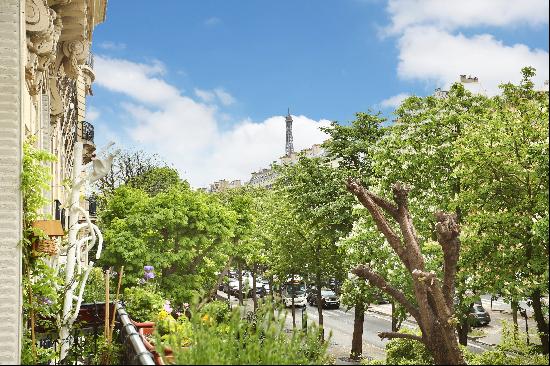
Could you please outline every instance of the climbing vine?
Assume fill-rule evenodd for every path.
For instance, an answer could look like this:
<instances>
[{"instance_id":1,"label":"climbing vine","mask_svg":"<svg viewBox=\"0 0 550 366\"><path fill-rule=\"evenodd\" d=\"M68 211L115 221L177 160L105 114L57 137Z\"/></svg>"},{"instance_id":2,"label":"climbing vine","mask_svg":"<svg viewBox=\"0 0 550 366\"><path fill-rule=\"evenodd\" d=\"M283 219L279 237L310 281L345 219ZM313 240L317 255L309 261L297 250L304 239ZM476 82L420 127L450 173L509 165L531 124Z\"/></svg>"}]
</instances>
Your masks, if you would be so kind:
<instances>
[{"instance_id":1,"label":"climbing vine","mask_svg":"<svg viewBox=\"0 0 550 366\"><path fill-rule=\"evenodd\" d=\"M46 363L56 357L55 348L47 348L37 347L36 329L57 333L57 320L61 305L59 289L62 289L62 281L53 268L49 267L44 260L43 255L32 249L32 240L48 238L43 231L32 227L33 221L44 217L41 213L43 207L50 202L44 197L44 192L50 189L51 173L47 164L56 160L55 156L35 147L36 138L29 138L23 144L23 171L21 177L21 188L23 207L23 233L22 237L23 267L23 316L24 332L23 336L21 360L23 364L29 364Z\"/></svg>"}]
</instances>

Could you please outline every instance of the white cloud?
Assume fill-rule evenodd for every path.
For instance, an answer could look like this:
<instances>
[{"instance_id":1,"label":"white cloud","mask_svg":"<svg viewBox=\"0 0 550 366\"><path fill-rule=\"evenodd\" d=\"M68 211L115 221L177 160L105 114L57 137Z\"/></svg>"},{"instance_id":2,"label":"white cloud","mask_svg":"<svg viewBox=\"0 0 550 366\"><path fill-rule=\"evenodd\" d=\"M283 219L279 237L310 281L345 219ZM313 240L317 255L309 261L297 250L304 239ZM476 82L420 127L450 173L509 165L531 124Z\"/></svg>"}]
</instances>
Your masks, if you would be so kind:
<instances>
[{"instance_id":1,"label":"white cloud","mask_svg":"<svg viewBox=\"0 0 550 366\"><path fill-rule=\"evenodd\" d=\"M531 49L525 45L519 44L508 46L497 40L491 35L485 34L468 37L461 34L454 35L434 27L409 27L398 41L399 54L398 74L402 79L433 81L439 86L447 87L458 80L460 73L479 77L481 88L486 90L488 94L494 94L498 92L498 85L504 82L518 82L521 77L520 71L523 66L534 66L537 70L536 83L542 85L543 80L548 79L548 68L549 56L547 51L539 49Z\"/></svg>"},{"instance_id":2,"label":"white cloud","mask_svg":"<svg viewBox=\"0 0 550 366\"><path fill-rule=\"evenodd\" d=\"M430 0L389 0L387 8L392 20L391 24L386 30L390 33L400 33L411 26L420 25L432 25L442 29L456 29L462 27L487 26L498 26L525 25L536 26L548 24L549 15L549 0L527 0L515 1L493 0L470 0L452 1Z\"/></svg>"},{"instance_id":3,"label":"white cloud","mask_svg":"<svg viewBox=\"0 0 550 366\"><path fill-rule=\"evenodd\" d=\"M100 48L107 50L115 51L122 50L126 49L126 44L124 43L108 41L105 41L98 44Z\"/></svg>"},{"instance_id":4,"label":"white cloud","mask_svg":"<svg viewBox=\"0 0 550 366\"><path fill-rule=\"evenodd\" d=\"M196 88L194 90L195 95L201 99L203 101L207 103L211 103L215 101L216 95L214 92L209 91Z\"/></svg>"},{"instance_id":5,"label":"white cloud","mask_svg":"<svg viewBox=\"0 0 550 366\"><path fill-rule=\"evenodd\" d=\"M399 56L397 73L401 79L423 81L430 85L447 88L454 82L458 81L461 74L476 76L481 80L479 84L467 84L467 88L476 92L485 92L490 95L498 93L498 84L512 81L516 82L520 80L520 70L525 66L534 66L537 70L536 84L542 84L543 80L548 78L548 50L532 49L523 44L508 45L489 34L478 34L471 36L463 36L461 29L486 26L511 28L516 27L538 27L549 24L549 0L526 0L520 1L482 0L443 1L437 0L388 0L387 10L392 23L385 28L385 33L397 36L397 44Z\"/></svg>"},{"instance_id":6,"label":"white cloud","mask_svg":"<svg viewBox=\"0 0 550 366\"><path fill-rule=\"evenodd\" d=\"M195 88L194 91L195 95L200 98L204 102L209 103L213 103L217 100L224 106L228 106L235 103L235 98L229 93L222 88L217 88L211 91Z\"/></svg>"},{"instance_id":7,"label":"white cloud","mask_svg":"<svg viewBox=\"0 0 550 366\"><path fill-rule=\"evenodd\" d=\"M88 106L86 112L86 120L90 122L91 123L95 122L100 116L101 114L100 110L92 106Z\"/></svg>"},{"instance_id":8,"label":"white cloud","mask_svg":"<svg viewBox=\"0 0 550 366\"><path fill-rule=\"evenodd\" d=\"M204 23L207 26L214 26L220 23L221 23L221 19L217 17L210 17L205 20Z\"/></svg>"},{"instance_id":9,"label":"white cloud","mask_svg":"<svg viewBox=\"0 0 550 366\"><path fill-rule=\"evenodd\" d=\"M149 151L158 153L175 166L186 179L194 186L205 186L219 179L237 179L248 180L252 171L268 166L272 161L284 154L285 138L285 122L283 116L276 116L257 123L249 120L242 121L231 128L222 130L220 127L226 115L219 107L233 103L235 99L222 89L218 88L213 91L194 89L197 100L184 95L176 88L161 78L164 68L161 63L145 64L136 63L125 60L98 57L96 71L97 85L113 92L121 93L131 98L133 102L127 102L122 105L123 114L131 116L135 124L127 128L126 132L130 139ZM296 151L323 141L327 137L318 127L330 125L328 120L315 121L303 116L294 116L294 139ZM221 106L214 103L214 94Z\"/></svg>"},{"instance_id":10,"label":"white cloud","mask_svg":"<svg viewBox=\"0 0 550 366\"><path fill-rule=\"evenodd\" d=\"M404 100L410 96L409 94L405 93L401 93L396 95L395 95L388 98L380 102L380 106L383 108L390 108L394 109L398 107Z\"/></svg>"},{"instance_id":11,"label":"white cloud","mask_svg":"<svg viewBox=\"0 0 550 366\"><path fill-rule=\"evenodd\" d=\"M221 88L216 88L214 91L220 102L225 106L231 105L231 104L235 103L235 100L233 96Z\"/></svg>"},{"instance_id":12,"label":"white cloud","mask_svg":"<svg viewBox=\"0 0 550 366\"><path fill-rule=\"evenodd\" d=\"M121 59L114 59L97 55L95 58L94 70L97 78L96 81L97 84L113 91L127 94L132 97L141 102L152 104L165 104L179 99L180 95L179 90L158 77L165 73L165 67L160 61L154 61L150 64L136 63Z\"/></svg>"}]
</instances>

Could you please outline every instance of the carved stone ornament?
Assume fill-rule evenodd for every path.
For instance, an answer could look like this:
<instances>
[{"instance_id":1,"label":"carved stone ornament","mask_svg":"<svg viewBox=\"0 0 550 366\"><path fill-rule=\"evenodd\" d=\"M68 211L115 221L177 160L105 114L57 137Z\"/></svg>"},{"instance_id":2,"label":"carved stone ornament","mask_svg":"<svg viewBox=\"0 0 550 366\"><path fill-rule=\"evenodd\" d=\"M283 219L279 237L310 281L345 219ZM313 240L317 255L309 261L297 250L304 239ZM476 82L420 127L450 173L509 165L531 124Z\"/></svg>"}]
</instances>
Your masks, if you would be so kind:
<instances>
[{"instance_id":1,"label":"carved stone ornament","mask_svg":"<svg viewBox=\"0 0 550 366\"><path fill-rule=\"evenodd\" d=\"M27 52L27 61L25 69L26 82L31 95L37 95L45 79L44 75L47 71L50 65L55 62L57 46L60 37L62 26L62 22L54 10L48 7L46 0L27 0L25 4Z\"/></svg>"},{"instance_id":2,"label":"carved stone ornament","mask_svg":"<svg viewBox=\"0 0 550 366\"><path fill-rule=\"evenodd\" d=\"M63 62L64 70L67 76L74 78L78 77L80 71L80 67L85 61L88 56L89 52L89 44L87 40L74 40L63 42L62 47L64 57Z\"/></svg>"}]
</instances>

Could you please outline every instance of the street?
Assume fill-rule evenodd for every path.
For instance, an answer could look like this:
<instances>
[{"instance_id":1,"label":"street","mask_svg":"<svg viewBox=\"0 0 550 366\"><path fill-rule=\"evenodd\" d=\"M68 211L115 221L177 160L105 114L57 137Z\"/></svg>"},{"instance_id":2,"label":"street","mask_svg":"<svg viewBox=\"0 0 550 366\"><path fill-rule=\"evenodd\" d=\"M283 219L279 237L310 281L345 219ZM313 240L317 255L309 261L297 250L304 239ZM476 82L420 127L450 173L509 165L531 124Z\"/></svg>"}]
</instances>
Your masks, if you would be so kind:
<instances>
[{"instance_id":1,"label":"street","mask_svg":"<svg viewBox=\"0 0 550 366\"><path fill-rule=\"evenodd\" d=\"M354 308L347 311L342 307L339 309L324 309L323 313L325 333L325 337L331 335L329 349L329 353L337 359L348 357L350 352L353 333L354 315ZM384 305L380 306L375 305L369 309L365 315L363 330L363 356L376 359L384 359L385 355L385 346L388 340L382 340L378 337L378 333L384 331L391 331L391 317L383 312L385 311ZM296 308L295 312L296 316L296 328L302 328L302 312L306 311L308 322L318 322L318 311L316 307L308 305L305 309L301 308ZM489 346L470 340L468 347L472 352L479 353L489 348ZM286 319L287 328L292 330L292 316L291 309L288 307ZM411 328L415 328L416 324L408 320L403 322L403 326ZM227 294L218 290L218 298L227 300ZM251 298L245 301L247 310L253 307ZM232 306L237 306L238 302L237 298L231 296L231 300Z\"/></svg>"}]
</instances>

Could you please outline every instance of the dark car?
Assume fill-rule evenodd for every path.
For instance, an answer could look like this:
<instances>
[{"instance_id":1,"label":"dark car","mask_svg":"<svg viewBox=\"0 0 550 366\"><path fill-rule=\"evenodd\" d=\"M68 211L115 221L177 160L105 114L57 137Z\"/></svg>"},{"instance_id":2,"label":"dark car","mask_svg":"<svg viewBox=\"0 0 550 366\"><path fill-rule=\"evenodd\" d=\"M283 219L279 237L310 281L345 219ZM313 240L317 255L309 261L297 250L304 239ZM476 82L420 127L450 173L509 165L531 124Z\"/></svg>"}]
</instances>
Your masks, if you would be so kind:
<instances>
[{"instance_id":1,"label":"dark car","mask_svg":"<svg viewBox=\"0 0 550 366\"><path fill-rule=\"evenodd\" d=\"M306 299L308 303L312 304L312 297L316 296L316 287L314 286L309 285L306 291L307 297Z\"/></svg>"},{"instance_id":2,"label":"dark car","mask_svg":"<svg viewBox=\"0 0 550 366\"><path fill-rule=\"evenodd\" d=\"M482 305L478 303L475 303L471 305L470 310L470 314L469 314L471 321L471 325L475 327L489 324L491 320L490 317L489 313L484 309Z\"/></svg>"},{"instance_id":3,"label":"dark car","mask_svg":"<svg viewBox=\"0 0 550 366\"><path fill-rule=\"evenodd\" d=\"M340 301L338 297L335 292L329 289L324 288L321 290L322 304L323 308L328 308L333 307L337 309L340 307ZM315 289L311 289L314 290L310 292L308 299L309 304L313 306L317 306L317 294Z\"/></svg>"},{"instance_id":4,"label":"dark car","mask_svg":"<svg viewBox=\"0 0 550 366\"><path fill-rule=\"evenodd\" d=\"M256 286L256 297L259 298L263 298L267 293L266 289L260 284ZM248 293L248 297L251 298L253 297L253 290L251 287Z\"/></svg>"}]
</instances>

